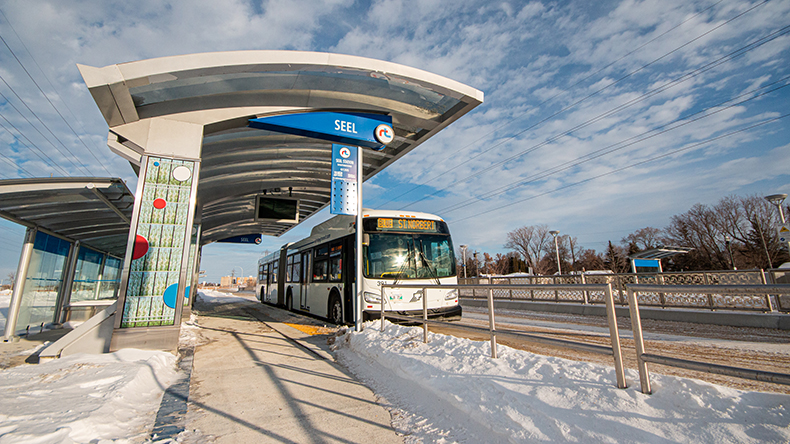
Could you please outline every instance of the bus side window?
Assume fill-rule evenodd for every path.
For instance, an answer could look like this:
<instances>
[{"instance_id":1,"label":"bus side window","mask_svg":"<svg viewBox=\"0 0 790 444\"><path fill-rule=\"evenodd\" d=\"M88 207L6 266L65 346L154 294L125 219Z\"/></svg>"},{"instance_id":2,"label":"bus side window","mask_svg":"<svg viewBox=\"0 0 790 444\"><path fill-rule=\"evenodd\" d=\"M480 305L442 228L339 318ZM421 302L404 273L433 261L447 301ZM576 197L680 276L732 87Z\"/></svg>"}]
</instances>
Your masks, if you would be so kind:
<instances>
[{"instance_id":1,"label":"bus side window","mask_svg":"<svg viewBox=\"0 0 790 444\"><path fill-rule=\"evenodd\" d=\"M326 281L327 275L327 266L328 260L315 260L313 268L313 282L321 282Z\"/></svg>"},{"instance_id":2,"label":"bus side window","mask_svg":"<svg viewBox=\"0 0 790 444\"><path fill-rule=\"evenodd\" d=\"M293 282L292 277L294 265L294 256L296 255L291 255L287 257L286 272L286 282Z\"/></svg>"},{"instance_id":3,"label":"bus side window","mask_svg":"<svg viewBox=\"0 0 790 444\"><path fill-rule=\"evenodd\" d=\"M310 253L303 253L302 258L302 283L308 283L310 279L311 272L310 261Z\"/></svg>"},{"instance_id":4,"label":"bus side window","mask_svg":"<svg viewBox=\"0 0 790 444\"><path fill-rule=\"evenodd\" d=\"M275 262L270 265L272 265L271 280L272 283L277 283L277 278L279 265L279 261L275 261Z\"/></svg>"},{"instance_id":5,"label":"bus side window","mask_svg":"<svg viewBox=\"0 0 790 444\"><path fill-rule=\"evenodd\" d=\"M293 265L291 273L291 282L298 283L300 282L301 264L301 255L298 253L292 256L293 261Z\"/></svg>"},{"instance_id":6,"label":"bus side window","mask_svg":"<svg viewBox=\"0 0 790 444\"><path fill-rule=\"evenodd\" d=\"M332 246L330 250L329 271L329 279L332 281L342 281L342 244L337 244Z\"/></svg>"}]
</instances>

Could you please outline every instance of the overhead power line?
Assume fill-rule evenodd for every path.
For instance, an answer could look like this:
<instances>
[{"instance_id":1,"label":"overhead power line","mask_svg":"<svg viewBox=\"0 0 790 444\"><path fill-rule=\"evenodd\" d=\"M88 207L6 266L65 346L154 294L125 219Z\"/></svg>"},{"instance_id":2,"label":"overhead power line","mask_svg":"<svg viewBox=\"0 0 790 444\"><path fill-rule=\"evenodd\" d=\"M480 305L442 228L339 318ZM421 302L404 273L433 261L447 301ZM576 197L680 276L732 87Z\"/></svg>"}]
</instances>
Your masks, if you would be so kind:
<instances>
[{"instance_id":1,"label":"overhead power line","mask_svg":"<svg viewBox=\"0 0 790 444\"><path fill-rule=\"evenodd\" d=\"M660 61L689 45L748 13L761 6L767 3L767 0L761 2L710 29L691 40L677 47L644 65L632 71L609 84L593 92L526 128L483 151L469 158L449 169L431 178L388 200L380 205L384 205L412 192L419 187L438 179L465 164L501 146L505 143L569 110L627 79L639 72ZM465 177L452 183L454 184L473 177ZM432 194L412 203L416 203L437 193ZM450 187L446 187L439 191L445 190ZM536 150L539 146L533 148Z\"/></svg>"},{"instance_id":2,"label":"overhead power line","mask_svg":"<svg viewBox=\"0 0 790 444\"><path fill-rule=\"evenodd\" d=\"M450 219L455 223L499 210L569 188L576 186L607 176L617 173L683 152L694 149L731 136L790 117L790 113L774 118L768 119L741 129L708 139L641 161L619 168L579 181L556 188L552 190L541 193L521 199L481 212L456 220Z\"/></svg>"},{"instance_id":3,"label":"overhead power line","mask_svg":"<svg viewBox=\"0 0 790 444\"><path fill-rule=\"evenodd\" d=\"M539 172L526 178L515 181L468 200L437 210L438 213L445 214L474 204L489 198L496 196L567 170L658 136L678 129L701 120L790 86L788 83L769 89L778 84L790 80L790 75L781 79L753 90L749 91L690 115L682 117L629 138L555 166L546 171ZM736 102L732 102L744 97L748 97ZM756 94L759 90L763 92Z\"/></svg>"},{"instance_id":4,"label":"overhead power line","mask_svg":"<svg viewBox=\"0 0 790 444\"><path fill-rule=\"evenodd\" d=\"M35 79L27 69L10 46L0 34L0 39L26 74L42 94L53 109L85 148L97 162L105 171L108 175L112 175L108 169L104 166L104 162L100 161L96 155L77 133L71 125L65 118L50 99L48 94L43 90ZM32 59L52 88L55 89L44 72L35 60L35 59L17 33L10 22L2 11L1 9L0 12Z\"/></svg>"},{"instance_id":5,"label":"overhead power line","mask_svg":"<svg viewBox=\"0 0 790 444\"><path fill-rule=\"evenodd\" d=\"M49 143L62 155L64 154L34 125L11 101L4 95L0 91L0 97L10 106L34 129ZM53 159L42 150L39 148L42 154L60 168L60 170L64 172L66 176L72 176ZM21 131L12 124L9 120L4 117L3 119L14 127L15 130L27 140L32 143L32 141ZM38 145L32 144L35 145L38 149ZM66 158L70 160L67 156Z\"/></svg>"},{"instance_id":6,"label":"overhead power line","mask_svg":"<svg viewBox=\"0 0 790 444\"><path fill-rule=\"evenodd\" d=\"M19 134L19 137L15 136L7 127L0 122L0 125L13 137L37 156L48 166L63 173L65 176L69 176L68 172L59 165L34 143L0 112L0 117ZM22 138L31 144L29 146ZM2 96L1 92L0 96Z\"/></svg>"},{"instance_id":7,"label":"overhead power line","mask_svg":"<svg viewBox=\"0 0 790 444\"><path fill-rule=\"evenodd\" d=\"M452 182L446 186L403 207L406 208L429 198L458 184L479 176L497 167L502 166L572 133L619 112L702 74L784 35L790 33L790 25L788 25L727 54L697 69L677 77L661 86L648 91L640 96L622 104L584 122L562 133L555 135L544 141L505 159Z\"/></svg>"}]
</instances>

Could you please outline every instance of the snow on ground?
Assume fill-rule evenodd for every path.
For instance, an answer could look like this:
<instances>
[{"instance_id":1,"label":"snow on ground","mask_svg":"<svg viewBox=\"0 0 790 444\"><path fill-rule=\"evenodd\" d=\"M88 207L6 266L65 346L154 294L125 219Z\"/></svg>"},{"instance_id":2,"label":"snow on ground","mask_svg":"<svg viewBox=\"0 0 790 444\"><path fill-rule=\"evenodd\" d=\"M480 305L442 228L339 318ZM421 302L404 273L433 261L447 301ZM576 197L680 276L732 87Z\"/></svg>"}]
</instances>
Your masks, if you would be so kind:
<instances>
[{"instance_id":1,"label":"snow on ground","mask_svg":"<svg viewBox=\"0 0 790 444\"><path fill-rule=\"evenodd\" d=\"M643 395L639 390L637 373L628 371L629 389L617 390L613 368L537 355L499 345L499 359L490 359L490 344L430 333L430 344L422 344L422 328L387 325L386 332L380 332L376 321L359 333L347 331L335 339L335 356L372 389L393 412L393 426L406 436L407 443L430 442L502 443L571 441L582 442L787 443L790 439L790 396L740 391L695 380L652 374L654 395ZM126 349L106 355L76 355L36 365L24 365L0 371L0 444L31 443L49 444L97 442L135 443L147 441L164 390L177 379L174 356L169 353ZM214 291L201 291L201 299L209 303L250 299ZM182 343L197 345L194 317L182 325Z\"/></svg>"},{"instance_id":2,"label":"snow on ground","mask_svg":"<svg viewBox=\"0 0 790 444\"><path fill-rule=\"evenodd\" d=\"M175 356L165 352L125 349L110 354L96 355L78 354L36 365L23 365L4 370L0 374L0 444L25 443L83 443L114 439L117 443L144 442L149 436L164 390L176 380Z\"/></svg>"},{"instance_id":3,"label":"snow on ground","mask_svg":"<svg viewBox=\"0 0 790 444\"><path fill-rule=\"evenodd\" d=\"M490 359L490 342L477 342L444 335L429 334L429 344L422 344L422 327L406 327L389 324L382 334L377 321L366 324L363 332L349 331L334 341L338 360L372 388L392 410L395 429L407 435L407 442L470 443L559 442L607 442L762 443L766 442L787 443L790 439L790 397L785 395L740 391L695 380L651 374L654 395L644 395L639 390L638 373L628 370L628 389L616 389L614 368L528 353L503 346L498 347L498 360Z\"/></svg>"}]
</instances>

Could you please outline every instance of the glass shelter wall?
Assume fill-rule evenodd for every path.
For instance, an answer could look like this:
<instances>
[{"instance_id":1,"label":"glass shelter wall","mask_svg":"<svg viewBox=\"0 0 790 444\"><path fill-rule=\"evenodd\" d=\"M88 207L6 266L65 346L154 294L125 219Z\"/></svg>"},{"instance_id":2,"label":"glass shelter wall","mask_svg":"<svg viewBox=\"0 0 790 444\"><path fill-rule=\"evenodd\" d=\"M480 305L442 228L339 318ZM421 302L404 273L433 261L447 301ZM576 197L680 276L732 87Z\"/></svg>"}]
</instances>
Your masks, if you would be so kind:
<instances>
[{"instance_id":1,"label":"glass shelter wall","mask_svg":"<svg viewBox=\"0 0 790 444\"><path fill-rule=\"evenodd\" d=\"M36 235L30 262L21 298L20 309L16 324L15 334L24 333L28 327L33 328L40 325L54 322L57 301L63 285L63 278L65 274L65 267L71 246L69 242L39 231Z\"/></svg>"},{"instance_id":2,"label":"glass shelter wall","mask_svg":"<svg viewBox=\"0 0 790 444\"><path fill-rule=\"evenodd\" d=\"M79 251L75 271L70 303L103 300L109 300L117 298L117 294L120 278L121 260L82 246Z\"/></svg>"}]
</instances>

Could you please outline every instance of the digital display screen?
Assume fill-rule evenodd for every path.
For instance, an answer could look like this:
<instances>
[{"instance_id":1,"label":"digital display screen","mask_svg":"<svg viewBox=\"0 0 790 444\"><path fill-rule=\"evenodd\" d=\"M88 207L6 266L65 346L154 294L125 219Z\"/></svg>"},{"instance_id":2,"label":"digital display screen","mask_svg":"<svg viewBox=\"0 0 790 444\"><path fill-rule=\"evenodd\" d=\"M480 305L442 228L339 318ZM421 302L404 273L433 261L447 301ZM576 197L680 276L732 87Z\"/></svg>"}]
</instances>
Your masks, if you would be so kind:
<instances>
[{"instance_id":1,"label":"digital display screen","mask_svg":"<svg viewBox=\"0 0 790 444\"><path fill-rule=\"evenodd\" d=\"M443 222L431 220L419 219L395 218L376 218L375 225L371 223L366 223L366 228L370 231L387 231L416 232L445 233L447 232L446 226Z\"/></svg>"},{"instance_id":2,"label":"digital display screen","mask_svg":"<svg viewBox=\"0 0 790 444\"><path fill-rule=\"evenodd\" d=\"M260 195L258 202L257 220L258 219L291 220L298 220L298 201L294 200L274 198L267 198Z\"/></svg>"}]
</instances>

